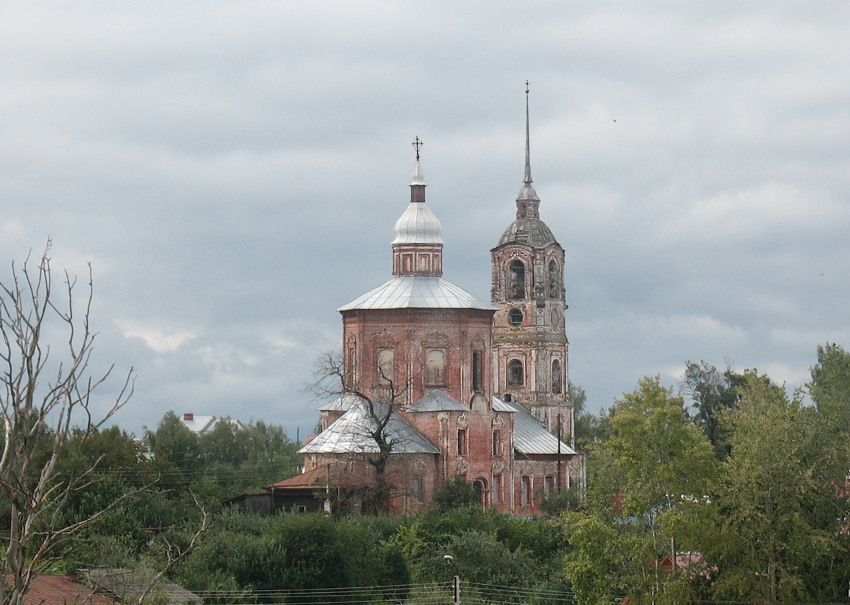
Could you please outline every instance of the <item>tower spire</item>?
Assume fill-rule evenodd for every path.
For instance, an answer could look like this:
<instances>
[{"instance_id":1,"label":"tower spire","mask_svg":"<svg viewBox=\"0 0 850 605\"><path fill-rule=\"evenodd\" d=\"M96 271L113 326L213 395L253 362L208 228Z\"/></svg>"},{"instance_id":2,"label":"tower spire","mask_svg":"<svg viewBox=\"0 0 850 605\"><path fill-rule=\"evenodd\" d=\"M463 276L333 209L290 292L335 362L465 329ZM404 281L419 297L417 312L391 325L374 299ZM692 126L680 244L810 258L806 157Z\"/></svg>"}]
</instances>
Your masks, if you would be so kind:
<instances>
[{"instance_id":1,"label":"tower spire","mask_svg":"<svg viewBox=\"0 0 850 605\"><path fill-rule=\"evenodd\" d=\"M523 181L523 185L517 198L517 219L539 219L538 205L540 201L532 184L532 180L530 164L530 132L529 109L529 83L526 79L526 85L525 89L526 97L526 131L525 154L525 169Z\"/></svg>"},{"instance_id":2,"label":"tower spire","mask_svg":"<svg viewBox=\"0 0 850 605\"><path fill-rule=\"evenodd\" d=\"M529 133L530 129L529 124L529 82L527 79L525 83L526 85L525 89L526 97L526 133L525 156L525 172L523 182L529 185L532 183L530 164L530 137Z\"/></svg>"}]
</instances>

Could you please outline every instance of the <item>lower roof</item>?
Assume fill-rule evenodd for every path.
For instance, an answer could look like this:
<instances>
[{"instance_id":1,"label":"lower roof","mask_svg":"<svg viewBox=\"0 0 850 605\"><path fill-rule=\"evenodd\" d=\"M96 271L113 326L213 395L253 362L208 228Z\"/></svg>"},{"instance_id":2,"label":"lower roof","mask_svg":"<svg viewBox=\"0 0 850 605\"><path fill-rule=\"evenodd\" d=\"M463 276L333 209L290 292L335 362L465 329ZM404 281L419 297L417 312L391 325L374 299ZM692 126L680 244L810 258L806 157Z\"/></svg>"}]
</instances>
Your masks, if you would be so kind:
<instances>
[{"instance_id":1,"label":"lower roof","mask_svg":"<svg viewBox=\"0 0 850 605\"><path fill-rule=\"evenodd\" d=\"M349 410L308 443L297 451L301 454L374 454L379 452L378 445L372 435L377 426L377 418L383 418L389 413L389 419L385 431L385 438L394 444L392 450L394 454L439 454L438 448L386 403L361 401L351 406ZM370 405L375 407L374 413L370 413Z\"/></svg>"},{"instance_id":2,"label":"lower roof","mask_svg":"<svg viewBox=\"0 0 850 605\"><path fill-rule=\"evenodd\" d=\"M548 431L544 425L534 417L524 406L516 402L505 402L493 396L493 409L497 411L511 411L516 412L514 427L514 447L517 452L527 455L574 455L577 453L570 446Z\"/></svg>"}]
</instances>

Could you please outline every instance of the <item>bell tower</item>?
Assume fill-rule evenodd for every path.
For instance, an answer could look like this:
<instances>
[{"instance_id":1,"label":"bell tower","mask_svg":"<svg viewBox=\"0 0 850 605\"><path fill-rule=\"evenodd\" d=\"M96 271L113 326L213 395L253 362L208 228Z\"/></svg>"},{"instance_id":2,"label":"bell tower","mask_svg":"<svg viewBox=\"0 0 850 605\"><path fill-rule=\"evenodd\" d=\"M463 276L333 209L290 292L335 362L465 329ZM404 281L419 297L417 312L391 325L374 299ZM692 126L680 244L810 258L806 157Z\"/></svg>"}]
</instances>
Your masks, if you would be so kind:
<instances>
[{"instance_id":1,"label":"bell tower","mask_svg":"<svg viewBox=\"0 0 850 605\"><path fill-rule=\"evenodd\" d=\"M498 309L494 317L493 338L493 362L494 392L500 397L521 403L554 433L560 425L562 435L568 439L572 434L572 409L569 404L568 371L568 343L565 327L564 250L539 215L540 200L533 186L531 177L528 96L529 90L526 82L526 141L523 185L516 200L516 218L507 228L491 252L491 301Z\"/></svg>"}]
</instances>

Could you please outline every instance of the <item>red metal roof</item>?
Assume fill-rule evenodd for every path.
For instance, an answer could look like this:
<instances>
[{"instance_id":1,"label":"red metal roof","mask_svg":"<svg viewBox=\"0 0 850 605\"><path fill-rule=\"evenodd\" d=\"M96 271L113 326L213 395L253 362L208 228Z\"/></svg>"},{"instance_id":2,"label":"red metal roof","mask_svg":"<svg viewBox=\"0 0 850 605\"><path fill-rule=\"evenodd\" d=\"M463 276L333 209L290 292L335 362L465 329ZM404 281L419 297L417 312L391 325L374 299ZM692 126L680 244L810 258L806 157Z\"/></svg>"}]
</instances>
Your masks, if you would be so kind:
<instances>
[{"instance_id":1,"label":"red metal roof","mask_svg":"<svg viewBox=\"0 0 850 605\"><path fill-rule=\"evenodd\" d=\"M266 489L314 489L318 487L324 487L327 483L327 470L323 467L317 467L310 471L263 487Z\"/></svg>"},{"instance_id":2,"label":"red metal roof","mask_svg":"<svg viewBox=\"0 0 850 605\"><path fill-rule=\"evenodd\" d=\"M38 575L33 578L28 594L25 600L25 605L65 605L69 604L88 605L112 605L118 602L104 595L95 593L92 589L82 584L71 576L45 575ZM10 579L7 575L7 585Z\"/></svg>"}]
</instances>

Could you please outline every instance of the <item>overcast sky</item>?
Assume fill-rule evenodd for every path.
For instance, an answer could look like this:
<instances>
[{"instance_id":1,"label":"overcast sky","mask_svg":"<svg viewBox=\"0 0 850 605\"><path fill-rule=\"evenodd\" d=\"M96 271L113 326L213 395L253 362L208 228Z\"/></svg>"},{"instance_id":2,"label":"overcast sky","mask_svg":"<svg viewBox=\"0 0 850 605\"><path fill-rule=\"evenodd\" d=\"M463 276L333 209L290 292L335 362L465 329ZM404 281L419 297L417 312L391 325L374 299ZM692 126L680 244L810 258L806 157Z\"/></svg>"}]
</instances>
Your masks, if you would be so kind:
<instances>
[{"instance_id":1,"label":"overcast sky","mask_svg":"<svg viewBox=\"0 0 850 605\"><path fill-rule=\"evenodd\" d=\"M304 392L316 354L340 345L341 319L335 309L390 278L392 225L408 204L414 136L420 136L429 205L443 223L445 278L481 297L489 299L489 252L513 217L523 174L525 81L530 80L532 172L544 219L566 251L567 330L570 341L570 380L586 389L589 409L606 408L647 374L677 388L687 359L761 370L791 389L805 382L820 343L850 344L850 2L456 2L216 2L66 2L34 1L0 5L0 276L51 237L53 265L82 275L89 260L95 276L94 327L99 332L94 365L136 371L136 395L115 421L137 434L156 423L168 409L283 424L292 438L316 425L316 406Z\"/></svg>"}]
</instances>

